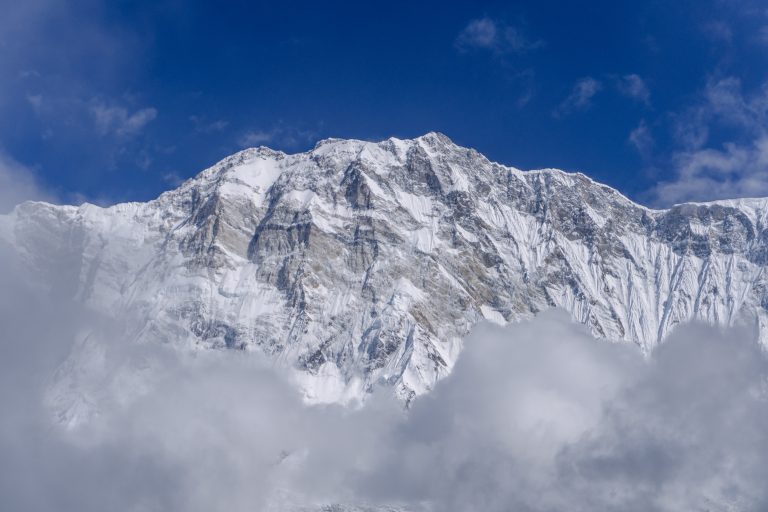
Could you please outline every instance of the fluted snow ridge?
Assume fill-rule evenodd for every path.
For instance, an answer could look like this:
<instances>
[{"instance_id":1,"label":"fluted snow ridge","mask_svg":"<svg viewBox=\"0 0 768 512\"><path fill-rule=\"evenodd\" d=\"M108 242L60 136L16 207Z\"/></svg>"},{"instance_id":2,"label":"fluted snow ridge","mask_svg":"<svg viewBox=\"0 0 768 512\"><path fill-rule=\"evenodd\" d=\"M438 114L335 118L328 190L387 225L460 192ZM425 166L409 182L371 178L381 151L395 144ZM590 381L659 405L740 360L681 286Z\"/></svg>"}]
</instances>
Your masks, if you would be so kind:
<instances>
[{"instance_id":1,"label":"fluted snow ridge","mask_svg":"<svg viewBox=\"0 0 768 512\"><path fill-rule=\"evenodd\" d=\"M168 341L183 349L224 348L263 351L293 369L309 399L323 401L358 399L376 383L393 384L404 399L429 390L455 364L463 336L482 318L501 323L525 319L548 307L563 307L599 337L636 343L649 352L679 323L695 319L725 326L740 321L756 322L762 342L768 341L768 288L764 272L768 256L767 200L753 199L679 205L666 210L651 210L584 176L555 170L522 171L494 163L475 151L455 145L444 135L433 133L411 140L389 139L380 143L329 138L308 152L290 155L265 148L248 149L229 157L152 202L118 204L108 208L25 203L0 222L0 237L11 243L52 290L105 314L135 318L125 333L124 343Z\"/></svg>"}]
</instances>

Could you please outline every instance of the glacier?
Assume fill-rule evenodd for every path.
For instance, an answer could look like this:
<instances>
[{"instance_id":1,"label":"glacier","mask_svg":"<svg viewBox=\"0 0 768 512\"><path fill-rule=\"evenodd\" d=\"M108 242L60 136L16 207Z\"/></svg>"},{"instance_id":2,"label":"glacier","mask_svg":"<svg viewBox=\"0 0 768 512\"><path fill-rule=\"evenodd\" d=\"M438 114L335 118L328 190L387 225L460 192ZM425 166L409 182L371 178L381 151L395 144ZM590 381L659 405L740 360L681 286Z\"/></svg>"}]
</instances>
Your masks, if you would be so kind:
<instances>
[{"instance_id":1,"label":"glacier","mask_svg":"<svg viewBox=\"0 0 768 512\"><path fill-rule=\"evenodd\" d=\"M120 332L119 344L163 343L182 351L235 350L261 352L292 373L308 401L352 403L379 385L390 386L406 402L426 392L451 371L471 327L484 320L502 324L528 319L547 308L562 308L599 338L636 344L647 354L679 324L697 319L714 325L753 324L762 345L768 345L768 199L745 199L683 204L662 210L647 208L582 174L550 169L526 171L492 162L477 151L458 146L443 134L430 133L411 140L392 138L379 142L327 138L305 153L288 154L261 146L237 152L154 200L101 207L89 204L74 207L27 201L0 218L0 241L20 256L46 293L76 302L103 316L130 320ZM51 384L51 400L61 421L71 425L83 420L96 401L81 381L102 380L101 387L126 386L126 376L100 367L100 339L85 331Z\"/></svg>"}]
</instances>

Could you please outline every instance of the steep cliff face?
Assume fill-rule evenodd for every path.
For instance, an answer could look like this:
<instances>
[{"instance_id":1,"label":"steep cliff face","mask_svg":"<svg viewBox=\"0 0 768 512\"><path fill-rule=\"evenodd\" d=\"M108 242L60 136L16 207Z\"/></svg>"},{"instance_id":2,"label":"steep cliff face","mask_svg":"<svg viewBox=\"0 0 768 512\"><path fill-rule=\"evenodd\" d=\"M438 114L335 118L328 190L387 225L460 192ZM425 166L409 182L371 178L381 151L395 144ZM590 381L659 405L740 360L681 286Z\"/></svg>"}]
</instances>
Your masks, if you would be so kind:
<instances>
[{"instance_id":1,"label":"steep cliff face","mask_svg":"<svg viewBox=\"0 0 768 512\"><path fill-rule=\"evenodd\" d=\"M21 254L51 293L76 300L105 315L133 319L123 332L123 343L171 343L182 349L234 349L262 351L294 369L309 400L342 401L358 398L378 382L393 385L405 400L428 390L452 369L465 334L482 318L501 323L525 319L548 307L563 307L599 337L635 343L650 351L680 322L695 319L726 325L741 320L756 322L762 342L768 342L768 283L764 271L768 258L768 201L762 199L679 205L667 210L649 210L583 175L551 170L523 171L493 163L475 151L457 146L441 134L431 133L413 140L389 139L379 143L336 139L321 141L312 151L291 155L262 148L238 152L152 202L114 205L108 208L25 203L0 220L0 237ZM80 352L97 342L78 344ZM77 352L68 364L76 368Z\"/></svg>"}]
</instances>

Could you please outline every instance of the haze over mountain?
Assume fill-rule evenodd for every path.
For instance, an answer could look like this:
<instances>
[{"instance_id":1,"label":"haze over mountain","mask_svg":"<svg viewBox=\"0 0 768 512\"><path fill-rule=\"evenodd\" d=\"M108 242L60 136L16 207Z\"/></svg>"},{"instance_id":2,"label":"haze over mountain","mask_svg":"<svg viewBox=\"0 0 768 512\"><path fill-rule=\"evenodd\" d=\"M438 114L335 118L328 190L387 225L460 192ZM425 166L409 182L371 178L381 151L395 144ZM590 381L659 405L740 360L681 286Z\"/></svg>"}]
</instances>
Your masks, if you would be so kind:
<instances>
[{"instance_id":1,"label":"haze over mountain","mask_svg":"<svg viewBox=\"0 0 768 512\"><path fill-rule=\"evenodd\" d=\"M524 171L491 162L476 151L457 146L441 133L430 133L412 140L389 139L379 142L327 138L306 153L288 154L262 147L240 151L152 201L99 207L90 204L74 207L28 201L0 219L0 240L20 255L39 280L39 286L63 300L72 299L103 317L120 323L117 344L165 344L182 351L239 350L263 352L289 370L309 402L346 402L360 400L377 385L392 386L406 403L429 390L454 367L469 329L483 319L502 324L528 319L549 308L560 307L600 338L636 344L647 354L683 322L701 320L715 325L754 324L762 344L768 343L768 288L764 271L768 258L768 199L748 199L681 205L665 210L651 210L584 176L552 169ZM109 394L129 395L142 386L140 365L105 364L102 334L86 329L49 387L48 400L61 422L74 427L98 413L100 399Z\"/></svg>"}]
</instances>

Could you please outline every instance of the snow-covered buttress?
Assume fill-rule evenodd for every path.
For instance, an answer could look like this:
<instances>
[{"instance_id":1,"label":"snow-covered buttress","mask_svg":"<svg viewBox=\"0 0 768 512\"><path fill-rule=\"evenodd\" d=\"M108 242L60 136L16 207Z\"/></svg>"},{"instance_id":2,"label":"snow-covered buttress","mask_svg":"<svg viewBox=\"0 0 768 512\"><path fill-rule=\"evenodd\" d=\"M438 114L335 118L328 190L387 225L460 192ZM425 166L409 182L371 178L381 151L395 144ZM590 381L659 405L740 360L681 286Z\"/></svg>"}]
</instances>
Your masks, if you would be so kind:
<instances>
[{"instance_id":1,"label":"snow-covered buttress","mask_svg":"<svg viewBox=\"0 0 768 512\"><path fill-rule=\"evenodd\" d=\"M0 219L0 237L22 256L51 293L78 301L103 315L133 319L120 343L170 343L182 350L217 349L263 351L295 372L308 399L316 401L345 401L358 398L378 382L393 386L405 400L427 391L453 368L466 333L481 319L502 323L526 319L546 308L562 307L599 337L632 342L649 352L680 322L696 319L723 325L745 320L756 323L762 343L768 340L768 283L764 272L768 258L768 200L750 199L679 205L666 210L651 210L584 176L552 169L524 171L491 162L474 150L457 146L442 134L431 133L412 140L389 139L379 143L329 138L308 152L290 155L262 147L240 151L152 201L100 207L89 204L75 207L28 201ZM68 369L77 368L77 354L73 354Z\"/></svg>"}]
</instances>

